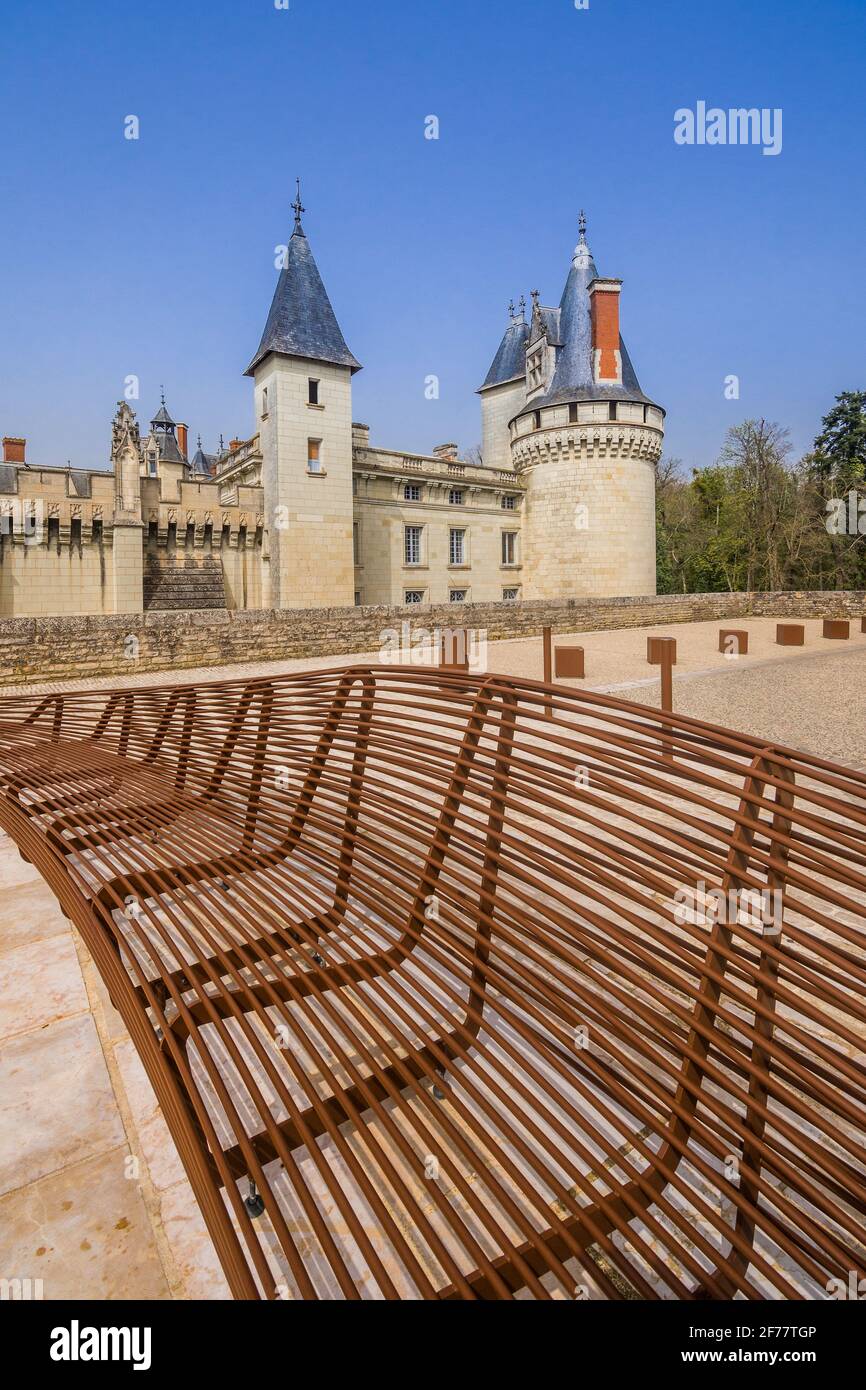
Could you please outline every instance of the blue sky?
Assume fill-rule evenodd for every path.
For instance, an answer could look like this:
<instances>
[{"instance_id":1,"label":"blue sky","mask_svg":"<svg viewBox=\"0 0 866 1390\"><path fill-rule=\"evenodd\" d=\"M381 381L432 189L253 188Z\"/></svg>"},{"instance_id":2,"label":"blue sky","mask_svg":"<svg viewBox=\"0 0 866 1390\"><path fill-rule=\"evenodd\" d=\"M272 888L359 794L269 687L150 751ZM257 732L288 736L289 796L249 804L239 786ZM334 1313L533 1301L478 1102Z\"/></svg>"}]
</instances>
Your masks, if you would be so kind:
<instances>
[{"instance_id":1,"label":"blue sky","mask_svg":"<svg viewBox=\"0 0 866 1390\"><path fill-rule=\"evenodd\" d=\"M289 236L295 174L302 175L306 230L347 341L366 369L354 379L354 417L371 424L374 443L421 452L452 438L466 448L480 440L478 387L504 330L508 298L539 288L544 303L559 302L583 206L599 272L623 278L622 327L644 389L668 409L668 450L690 465L712 462L728 425L759 413L785 423L802 452L838 391L866 387L866 194L862 150L866 118L866 7L861 0L596 0L583 11L570 0L294 0L282 11L270 0L18 2L4 6L0 146L0 434L26 435L30 462L100 468L107 463L111 418L128 374L140 378L142 422L154 414L163 382L169 408L212 448L219 434L247 436L253 428L251 386L242 374L257 345L275 284L274 247ZM758 147L680 147L673 140L675 110L707 104L783 109L783 153L767 158ZM424 121L432 113L441 121L439 141L424 139ZM139 116L140 140L124 140L124 117ZM425 400L425 377L440 377L440 400ZM739 375L740 400L725 400L724 381Z\"/></svg>"}]
</instances>

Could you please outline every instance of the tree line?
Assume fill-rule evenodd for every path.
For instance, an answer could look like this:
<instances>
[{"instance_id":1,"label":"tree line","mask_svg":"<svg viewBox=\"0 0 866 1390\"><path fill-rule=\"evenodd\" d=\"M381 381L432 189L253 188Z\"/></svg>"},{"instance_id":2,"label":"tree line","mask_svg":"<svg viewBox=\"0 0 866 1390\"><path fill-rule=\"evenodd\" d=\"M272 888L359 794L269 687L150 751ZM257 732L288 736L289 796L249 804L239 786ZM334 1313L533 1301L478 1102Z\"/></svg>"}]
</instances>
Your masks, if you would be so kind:
<instances>
[{"instance_id":1,"label":"tree line","mask_svg":"<svg viewBox=\"0 0 866 1390\"><path fill-rule=\"evenodd\" d=\"M750 419L729 429L715 465L693 470L689 479L680 460L665 458L657 467L657 575L659 593L731 591L866 589L866 391L848 391L837 396L809 453L795 461L787 429L764 419Z\"/></svg>"}]
</instances>

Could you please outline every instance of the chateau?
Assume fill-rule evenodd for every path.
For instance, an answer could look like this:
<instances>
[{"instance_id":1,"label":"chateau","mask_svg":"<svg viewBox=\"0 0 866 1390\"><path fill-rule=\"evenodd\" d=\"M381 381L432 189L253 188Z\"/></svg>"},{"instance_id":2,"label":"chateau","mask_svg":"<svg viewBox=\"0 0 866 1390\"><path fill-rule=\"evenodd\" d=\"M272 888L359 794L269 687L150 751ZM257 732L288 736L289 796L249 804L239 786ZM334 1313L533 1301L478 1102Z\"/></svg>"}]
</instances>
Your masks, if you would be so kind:
<instances>
[{"instance_id":1,"label":"chateau","mask_svg":"<svg viewBox=\"0 0 866 1390\"><path fill-rule=\"evenodd\" d=\"M208 455L200 445L190 459L187 425L173 419L163 399L145 438L129 401L120 402L112 426L109 467L84 470L36 464L27 458L24 438L4 437L0 484L0 615L116 613L175 608L295 608L473 602L655 594L654 466L661 454L665 412L642 391L619 330L621 280L600 278L587 242L584 217L558 308L545 306L533 290L528 320L525 301L511 307L504 333L481 388L482 464L460 460L456 445L444 444L428 455L374 448L368 427L352 421L352 379L361 366L345 342L304 231L297 199L294 228L259 347L246 370L253 383L254 433Z\"/></svg>"}]
</instances>

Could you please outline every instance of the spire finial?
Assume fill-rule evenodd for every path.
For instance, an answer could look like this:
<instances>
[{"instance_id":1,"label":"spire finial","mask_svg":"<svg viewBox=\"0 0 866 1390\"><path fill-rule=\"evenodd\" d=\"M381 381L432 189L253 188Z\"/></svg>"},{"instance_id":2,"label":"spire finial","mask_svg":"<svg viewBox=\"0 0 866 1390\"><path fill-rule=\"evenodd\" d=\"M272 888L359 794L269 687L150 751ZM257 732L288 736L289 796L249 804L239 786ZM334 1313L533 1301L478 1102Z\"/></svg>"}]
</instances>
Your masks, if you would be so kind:
<instances>
[{"instance_id":1,"label":"spire finial","mask_svg":"<svg viewBox=\"0 0 866 1390\"><path fill-rule=\"evenodd\" d=\"M202 441L200 431L197 436L197 446L200 451L202 446Z\"/></svg>"},{"instance_id":2,"label":"spire finial","mask_svg":"<svg viewBox=\"0 0 866 1390\"><path fill-rule=\"evenodd\" d=\"M161 396L161 405L164 409L165 405L165 401L164 386L162 385L160 386Z\"/></svg>"},{"instance_id":3,"label":"spire finial","mask_svg":"<svg viewBox=\"0 0 866 1390\"><path fill-rule=\"evenodd\" d=\"M297 193L296 200L292 205L295 216L295 232L302 232L301 216L306 210L301 201L300 180L298 177L296 181L297 187Z\"/></svg>"},{"instance_id":4,"label":"spire finial","mask_svg":"<svg viewBox=\"0 0 866 1390\"><path fill-rule=\"evenodd\" d=\"M521 318L525 318L526 301L524 295L521 295L518 306L520 310Z\"/></svg>"},{"instance_id":5,"label":"spire finial","mask_svg":"<svg viewBox=\"0 0 866 1390\"><path fill-rule=\"evenodd\" d=\"M533 289L531 293L534 308L538 308L539 305L540 293L537 289Z\"/></svg>"},{"instance_id":6,"label":"spire finial","mask_svg":"<svg viewBox=\"0 0 866 1390\"><path fill-rule=\"evenodd\" d=\"M514 319L516 312L515 304L512 297L509 303L508 310L509 316Z\"/></svg>"},{"instance_id":7,"label":"spire finial","mask_svg":"<svg viewBox=\"0 0 866 1390\"><path fill-rule=\"evenodd\" d=\"M579 215L579 240L581 244L586 244L586 239L587 221L585 213L582 208Z\"/></svg>"}]
</instances>

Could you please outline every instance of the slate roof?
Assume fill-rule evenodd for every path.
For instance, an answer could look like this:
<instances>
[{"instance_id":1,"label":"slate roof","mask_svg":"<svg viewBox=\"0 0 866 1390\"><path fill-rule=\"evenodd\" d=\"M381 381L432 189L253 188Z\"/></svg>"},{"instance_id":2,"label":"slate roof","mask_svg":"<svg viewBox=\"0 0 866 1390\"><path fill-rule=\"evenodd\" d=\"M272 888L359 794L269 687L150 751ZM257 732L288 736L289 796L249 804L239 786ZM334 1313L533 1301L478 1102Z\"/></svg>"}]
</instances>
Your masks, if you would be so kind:
<instances>
[{"instance_id":1,"label":"slate roof","mask_svg":"<svg viewBox=\"0 0 866 1390\"><path fill-rule=\"evenodd\" d=\"M5 493L16 494L18 491L18 469L15 465L6 463L0 463L0 493Z\"/></svg>"},{"instance_id":2,"label":"slate roof","mask_svg":"<svg viewBox=\"0 0 866 1390\"><path fill-rule=\"evenodd\" d=\"M350 351L343 337L305 234L300 226L296 226L288 246L285 266L281 271L262 338L258 349L245 375L252 375L260 362L270 353L302 357L349 367L353 373L361 369L361 365Z\"/></svg>"},{"instance_id":3,"label":"slate roof","mask_svg":"<svg viewBox=\"0 0 866 1390\"><path fill-rule=\"evenodd\" d=\"M171 432L160 433L154 435L157 441L161 460L173 462L184 462L184 458L179 448L175 435Z\"/></svg>"},{"instance_id":4,"label":"slate roof","mask_svg":"<svg viewBox=\"0 0 866 1390\"><path fill-rule=\"evenodd\" d=\"M554 375L547 393L534 397L518 414L565 402L619 400L655 405L643 392L624 342L620 336L620 349L622 360L622 384L600 384L594 381L590 300L589 287L599 274L583 234L576 248L559 307L559 330L561 341Z\"/></svg>"},{"instance_id":5,"label":"slate roof","mask_svg":"<svg viewBox=\"0 0 866 1390\"><path fill-rule=\"evenodd\" d=\"M70 470L69 477L75 494L80 497L87 498L91 497L91 477L90 473L80 470Z\"/></svg>"},{"instance_id":6,"label":"slate roof","mask_svg":"<svg viewBox=\"0 0 866 1390\"><path fill-rule=\"evenodd\" d=\"M214 471L218 456L205 453L199 443L196 453L191 462L191 470L194 475L207 476L212 476Z\"/></svg>"},{"instance_id":7,"label":"slate roof","mask_svg":"<svg viewBox=\"0 0 866 1390\"><path fill-rule=\"evenodd\" d=\"M525 353L529 332L529 326L525 321L512 319L503 337L485 380L479 390L483 390L515 380L525 375Z\"/></svg>"},{"instance_id":8,"label":"slate roof","mask_svg":"<svg viewBox=\"0 0 866 1390\"><path fill-rule=\"evenodd\" d=\"M176 423L168 412L163 401L157 414L151 422L152 425L161 424L174 427Z\"/></svg>"}]
</instances>

